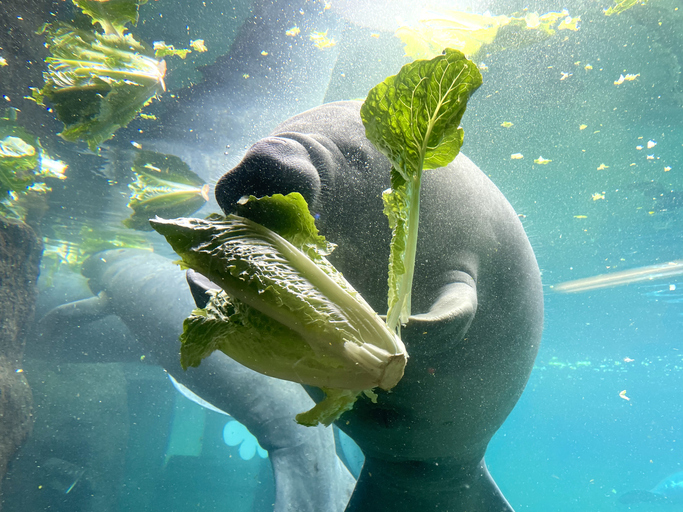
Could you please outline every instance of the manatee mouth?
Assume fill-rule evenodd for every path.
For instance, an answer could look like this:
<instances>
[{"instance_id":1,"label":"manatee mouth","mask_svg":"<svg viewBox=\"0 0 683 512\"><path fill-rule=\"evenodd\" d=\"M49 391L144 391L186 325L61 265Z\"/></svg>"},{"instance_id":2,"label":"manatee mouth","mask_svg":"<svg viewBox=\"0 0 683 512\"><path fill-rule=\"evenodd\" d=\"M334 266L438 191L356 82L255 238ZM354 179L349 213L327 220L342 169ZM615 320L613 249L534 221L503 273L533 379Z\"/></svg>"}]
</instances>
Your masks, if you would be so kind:
<instances>
[{"instance_id":1,"label":"manatee mouth","mask_svg":"<svg viewBox=\"0 0 683 512\"><path fill-rule=\"evenodd\" d=\"M283 137L268 137L259 141L251 147L238 165L224 174L216 184L215 192L216 200L225 214L233 213L237 202L244 196L253 195L257 197L276 194L287 194L293 192L300 192L309 205L316 200L320 192L320 178L307 150L304 146L295 140Z\"/></svg>"}]
</instances>

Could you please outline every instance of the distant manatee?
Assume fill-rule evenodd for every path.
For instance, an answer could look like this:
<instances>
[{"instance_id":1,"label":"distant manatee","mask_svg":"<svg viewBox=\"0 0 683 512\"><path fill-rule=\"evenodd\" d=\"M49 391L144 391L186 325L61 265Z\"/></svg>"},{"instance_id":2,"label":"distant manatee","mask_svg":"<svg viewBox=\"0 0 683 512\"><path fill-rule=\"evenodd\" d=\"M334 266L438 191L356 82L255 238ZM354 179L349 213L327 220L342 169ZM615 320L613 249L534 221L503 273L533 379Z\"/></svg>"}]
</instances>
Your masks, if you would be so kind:
<instances>
[{"instance_id":1,"label":"distant manatee","mask_svg":"<svg viewBox=\"0 0 683 512\"><path fill-rule=\"evenodd\" d=\"M170 260L147 250L119 249L100 252L86 260L82 270L94 297L62 305L48 312L39 323L39 331L46 335L68 332L84 322L93 321L111 314L119 317L156 361L178 381L200 397L245 425L269 454L275 478L275 512L339 512L344 509L355 481L336 455L333 431L321 426L311 429L296 424L293 418L297 413L312 407L314 403L299 384L281 381L255 372L237 363L219 351L202 361L201 367L182 370L178 351L183 319L196 307L183 272Z\"/></svg>"},{"instance_id":2,"label":"distant manatee","mask_svg":"<svg viewBox=\"0 0 683 512\"><path fill-rule=\"evenodd\" d=\"M683 472L678 472L665 478L649 491L641 490L630 491L624 494L619 498L619 502L623 504L656 503L683 504Z\"/></svg>"}]
</instances>

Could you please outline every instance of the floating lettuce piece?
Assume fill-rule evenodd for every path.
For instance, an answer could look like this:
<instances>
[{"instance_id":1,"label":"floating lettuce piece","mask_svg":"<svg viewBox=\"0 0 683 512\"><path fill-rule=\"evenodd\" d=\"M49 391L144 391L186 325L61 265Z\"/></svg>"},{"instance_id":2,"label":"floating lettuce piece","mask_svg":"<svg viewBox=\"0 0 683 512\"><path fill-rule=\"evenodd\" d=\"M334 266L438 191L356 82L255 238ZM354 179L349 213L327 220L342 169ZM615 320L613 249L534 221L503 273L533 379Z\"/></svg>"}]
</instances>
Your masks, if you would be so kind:
<instances>
[{"instance_id":1,"label":"floating lettuce piece","mask_svg":"<svg viewBox=\"0 0 683 512\"><path fill-rule=\"evenodd\" d=\"M38 160L38 153L35 147L16 136L9 135L0 140L0 193L4 199L10 191L23 190L34 182L35 176L32 170L37 166Z\"/></svg>"},{"instance_id":2,"label":"floating lettuce piece","mask_svg":"<svg viewBox=\"0 0 683 512\"><path fill-rule=\"evenodd\" d=\"M252 197L238 212L269 225L267 227L241 216L231 215L226 218L205 220L196 219L152 220L151 225L165 237L187 266L205 275L224 290L213 295L206 309L197 310L185 321L181 352L181 363L185 368L196 365L215 350L220 350L244 365L267 375L322 388L328 397L309 412L297 416L297 421L306 425L329 424L352 406L359 393L377 387L387 390L393 388L402 377L407 358L405 347L401 341L325 257L334 247L318 234L305 201L299 193L257 199Z\"/></svg>"},{"instance_id":3,"label":"floating lettuce piece","mask_svg":"<svg viewBox=\"0 0 683 512\"><path fill-rule=\"evenodd\" d=\"M46 29L48 44L51 56L46 59L47 70L44 74L45 85L39 90L33 89L33 98L41 105L48 103L53 107L58 118L66 126L60 134L67 141L86 141L92 151L112 136L118 129L125 126L154 98L164 90L165 62L155 59L151 50L128 34L124 35L125 23L137 21L138 0L74 0L93 21L103 27L104 33L82 30L60 23L55 24Z\"/></svg>"},{"instance_id":4,"label":"floating lettuce piece","mask_svg":"<svg viewBox=\"0 0 683 512\"><path fill-rule=\"evenodd\" d=\"M182 60L186 58L188 54L193 51L189 49L177 49L172 45L168 45L163 41L156 41L153 43L154 55L157 58L162 58L166 56L179 56Z\"/></svg>"},{"instance_id":5,"label":"floating lettuce piece","mask_svg":"<svg viewBox=\"0 0 683 512\"><path fill-rule=\"evenodd\" d=\"M463 131L459 124L465 110L468 97L482 84L482 77L476 66L457 50L445 49L444 54L429 60L419 60L404 66L397 75L388 78L371 90L361 109L361 117L366 129L366 137L391 161L391 190L384 193L384 210L393 231L391 244L389 268L389 289L387 323L390 329L397 329L400 323L407 322L411 309L411 293L417 243L421 178L423 171L448 165L458 154L463 141Z\"/></svg>"},{"instance_id":6,"label":"floating lettuce piece","mask_svg":"<svg viewBox=\"0 0 683 512\"><path fill-rule=\"evenodd\" d=\"M637 5L643 5L647 4L648 0L621 0L611 7L605 10L604 11L604 15L609 16L616 14L620 14L625 11Z\"/></svg>"},{"instance_id":7,"label":"floating lettuce piece","mask_svg":"<svg viewBox=\"0 0 683 512\"><path fill-rule=\"evenodd\" d=\"M17 124L17 110L12 108L0 109L0 200L6 199L9 192L22 192L35 181L34 169L38 166L41 147L38 138L31 135Z\"/></svg>"},{"instance_id":8,"label":"floating lettuce piece","mask_svg":"<svg viewBox=\"0 0 683 512\"><path fill-rule=\"evenodd\" d=\"M483 14L446 9L438 11L425 9L416 24L400 26L394 34L404 42L406 55L415 58L431 58L439 54L447 46L463 52L467 57L475 59L485 54L506 49L517 49L551 37L558 30L578 30L579 17L572 18L566 9L560 12L550 12L540 15L535 12L525 12L515 16Z\"/></svg>"},{"instance_id":9,"label":"floating lettuce piece","mask_svg":"<svg viewBox=\"0 0 683 512\"><path fill-rule=\"evenodd\" d=\"M176 156L163 154L150 151L138 151L132 168L137 180L128 186L132 192L128 205L134 212L131 216L122 222L128 228L144 231L152 231L148 220L156 216L171 217L190 215L201 208L209 199L209 185L193 172L186 163Z\"/></svg>"},{"instance_id":10,"label":"floating lettuce piece","mask_svg":"<svg viewBox=\"0 0 683 512\"><path fill-rule=\"evenodd\" d=\"M50 159L42 147L38 138L28 132L17 123L17 110L12 108L0 109L0 214L6 217L24 220L31 209L40 210L45 208L46 195L51 189L42 181L45 177L63 179L67 177L63 174L68 166L61 161Z\"/></svg>"}]
</instances>

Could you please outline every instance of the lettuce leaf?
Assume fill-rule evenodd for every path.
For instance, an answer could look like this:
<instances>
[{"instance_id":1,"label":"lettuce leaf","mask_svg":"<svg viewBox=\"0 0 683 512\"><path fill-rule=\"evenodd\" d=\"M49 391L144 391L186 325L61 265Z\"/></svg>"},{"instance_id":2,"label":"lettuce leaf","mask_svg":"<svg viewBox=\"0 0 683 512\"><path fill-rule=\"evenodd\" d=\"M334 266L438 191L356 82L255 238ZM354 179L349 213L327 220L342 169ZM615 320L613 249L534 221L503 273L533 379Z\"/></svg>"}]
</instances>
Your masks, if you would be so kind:
<instances>
[{"instance_id":1,"label":"lettuce leaf","mask_svg":"<svg viewBox=\"0 0 683 512\"><path fill-rule=\"evenodd\" d=\"M303 197L297 193L256 199L252 197L242 204L239 212L262 223L235 215L205 220L198 219L152 220L151 226L163 235L183 260L183 264L203 274L225 290L213 295L206 309L196 311L185 321L180 360L184 367L196 365L215 350L220 350L242 364L266 375L323 388L328 398L297 420L305 424L330 423L351 406L360 392L377 387L387 390L393 388L402 377L407 358L405 347L401 341L325 257L334 248L318 233Z\"/></svg>"},{"instance_id":2,"label":"lettuce leaf","mask_svg":"<svg viewBox=\"0 0 683 512\"><path fill-rule=\"evenodd\" d=\"M127 206L134 211L123 223L128 228L143 231L151 231L149 219L158 216L166 216L171 217L192 214L204 206L209 199L209 185L193 172L185 162L177 156L148 151L139 150L136 154L132 169L137 179L129 187L132 193Z\"/></svg>"},{"instance_id":3,"label":"lettuce leaf","mask_svg":"<svg viewBox=\"0 0 683 512\"><path fill-rule=\"evenodd\" d=\"M126 22L136 24L138 17L138 6L147 0L73 0L92 19L92 23L100 25L105 32L83 30L63 23L57 23L44 27L50 56L46 59L47 69L43 74L45 83L41 89L32 88L32 98L40 105L49 104L66 127L59 135L69 142L85 141L94 152L100 144L110 139L119 128L124 127L150 102L165 90L164 76L166 70L165 61L156 59L152 50L129 34L124 34Z\"/></svg>"},{"instance_id":4,"label":"lettuce leaf","mask_svg":"<svg viewBox=\"0 0 683 512\"><path fill-rule=\"evenodd\" d=\"M476 66L457 50L445 49L444 54L429 60L419 60L404 66L397 75L389 77L371 90L361 109L361 117L366 129L366 137L391 161L391 189L384 194L385 213L393 230L389 267L389 289L387 323L390 329L400 329L400 323L406 323L411 311L411 293L416 253L419 218L420 188L423 171L448 165L459 153L464 134L460 124L469 96L482 84L482 77Z\"/></svg>"}]
</instances>

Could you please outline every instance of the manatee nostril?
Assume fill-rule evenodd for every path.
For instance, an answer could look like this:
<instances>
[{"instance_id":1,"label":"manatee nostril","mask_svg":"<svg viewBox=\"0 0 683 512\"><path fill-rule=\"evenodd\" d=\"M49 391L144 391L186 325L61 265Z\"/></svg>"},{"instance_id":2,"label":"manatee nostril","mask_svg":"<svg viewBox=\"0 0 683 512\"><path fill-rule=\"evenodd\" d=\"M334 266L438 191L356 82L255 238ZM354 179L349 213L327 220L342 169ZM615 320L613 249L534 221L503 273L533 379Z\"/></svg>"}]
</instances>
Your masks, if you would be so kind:
<instances>
[{"instance_id":1,"label":"manatee nostril","mask_svg":"<svg viewBox=\"0 0 683 512\"><path fill-rule=\"evenodd\" d=\"M218 204L226 214L232 213L237 202L245 195L253 195L259 197L278 193L285 194L292 192L299 192L309 204L316 200L320 192L320 178L306 148L297 141L281 137L269 137L259 141L250 148L240 163L221 177L216 186L215 193Z\"/></svg>"}]
</instances>

